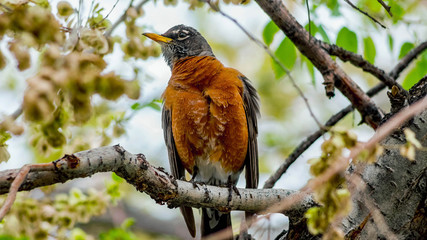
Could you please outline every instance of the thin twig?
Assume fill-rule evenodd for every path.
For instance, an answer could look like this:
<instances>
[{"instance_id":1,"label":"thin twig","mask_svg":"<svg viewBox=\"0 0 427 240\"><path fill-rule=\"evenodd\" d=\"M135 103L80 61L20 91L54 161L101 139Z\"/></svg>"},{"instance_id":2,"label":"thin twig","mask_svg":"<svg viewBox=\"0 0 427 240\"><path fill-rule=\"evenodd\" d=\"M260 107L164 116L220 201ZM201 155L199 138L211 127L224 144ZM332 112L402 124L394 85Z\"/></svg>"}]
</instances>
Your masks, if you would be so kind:
<instances>
[{"instance_id":1,"label":"thin twig","mask_svg":"<svg viewBox=\"0 0 427 240\"><path fill-rule=\"evenodd\" d=\"M89 19L93 17L93 13L94 1L96 0L92 0L91 3L89 10L89 14L87 19L86 20L85 27L89 26L88 25Z\"/></svg>"},{"instance_id":2,"label":"thin twig","mask_svg":"<svg viewBox=\"0 0 427 240\"><path fill-rule=\"evenodd\" d=\"M120 0L116 0L115 4L114 4L107 15L100 21L94 25L94 27L98 26L100 24L108 18L111 13L115 8L117 4L119 1Z\"/></svg>"},{"instance_id":3,"label":"thin twig","mask_svg":"<svg viewBox=\"0 0 427 240\"><path fill-rule=\"evenodd\" d=\"M10 209L14 202L16 198L17 193L19 189L19 188L25 179L28 174L30 170L30 165L24 165L20 170L17 175L15 179L12 183L10 187L9 193L7 197L0 210L0 222L4 217Z\"/></svg>"},{"instance_id":4,"label":"thin twig","mask_svg":"<svg viewBox=\"0 0 427 240\"><path fill-rule=\"evenodd\" d=\"M78 15L78 20L77 27L80 29L82 26L82 12L83 4L83 0L79 0Z\"/></svg>"},{"instance_id":5,"label":"thin twig","mask_svg":"<svg viewBox=\"0 0 427 240\"><path fill-rule=\"evenodd\" d=\"M294 150L286 159L283 164L281 164L279 168L268 178L264 184L263 188L272 188L278 180L287 170L298 158L301 154L305 152L314 142L326 132L328 131L329 127L333 126L350 112L354 110L351 104L336 114L331 117L325 124L323 128L320 128L309 136L297 146Z\"/></svg>"},{"instance_id":6,"label":"thin twig","mask_svg":"<svg viewBox=\"0 0 427 240\"><path fill-rule=\"evenodd\" d=\"M23 108L22 105L10 115L10 117L12 120L16 120L23 112Z\"/></svg>"},{"instance_id":7,"label":"thin twig","mask_svg":"<svg viewBox=\"0 0 427 240\"><path fill-rule=\"evenodd\" d=\"M314 114L314 113L307 99L302 91L296 83L296 82L292 76L290 70L287 69L280 61L270 49L261 41L254 36L247 30L235 19L229 15L225 13L212 3L211 0L205 0L213 10L219 12L219 13L233 22L254 42L265 50L267 53L280 68L284 71L285 71L291 82L293 86L298 92L298 93L302 99L303 99L305 104L308 109L310 114L318 126L320 128L324 128L323 127L320 122Z\"/></svg>"},{"instance_id":8,"label":"thin twig","mask_svg":"<svg viewBox=\"0 0 427 240\"><path fill-rule=\"evenodd\" d=\"M381 0L377 0L385 9L391 17L393 16L391 11L391 7L389 6Z\"/></svg>"},{"instance_id":9,"label":"thin twig","mask_svg":"<svg viewBox=\"0 0 427 240\"><path fill-rule=\"evenodd\" d=\"M29 164L25 165L20 169L12 183L11 183L8 195L0 210L0 222L8 212L13 204L16 198L17 192L19 191L22 184L24 182L30 171L36 169L40 171L48 171L53 169L54 168L52 163L43 163L39 164Z\"/></svg>"},{"instance_id":10,"label":"thin twig","mask_svg":"<svg viewBox=\"0 0 427 240\"><path fill-rule=\"evenodd\" d=\"M0 7L4 8L7 12L12 12L12 9L11 9L7 6L2 3L0 3Z\"/></svg>"},{"instance_id":11,"label":"thin twig","mask_svg":"<svg viewBox=\"0 0 427 240\"><path fill-rule=\"evenodd\" d=\"M321 128L309 136L302 142L298 145L279 168L268 178L263 187L264 188L272 188L274 185L293 163L297 160L299 156L313 144L322 134L326 132L326 129ZM422 43L413 49L404 57L398 63L388 75L394 80L398 78L400 73L418 56L425 50L427 49L427 41ZM343 109L339 112L334 115L325 123L325 128L330 127L335 125L339 121L343 118L354 109L352 105L349 105ZM386 86L383 82L378 84L369 90L365 93L370 97L374 96L386 87Z\"/></svg>"},{"instance_id":12,"label":"thin twig","mask_svg":"<svg viewBox=\"0 0 427 240\"><path fill-rule=\"evenodd\" d=\"M111 27L111 28L103 35L107 37L111 36L112 32L124 21L125 21L127 15L127 11L125 11L122 15ZM145 4L151 0L144 0L140 2L140 3L133 7L137 10L139 10ZM132 0L128 8L128 9L132 7L133 1L134 0Z\"/></svg>"},{"instance_id":13,"label":"thin twig","mask_svg":"<svg viewBox=\"0 0 427 240\"><path fill-rule=\"evenodd\" d=\"M404 56L389 74L392 78L396 79L398 78L400 73L417 57L418 57L420 53L427 49L427 41L424 41Z\"/></svg>"},{"instance_id":14,"label":"thin twig","mask_svg":"<svg viewBox=\"0 0 427 240\"><path fill-rule=\"evenodd\" d=\"M311 29L311 21L310 10L308 0L304 1L306 2L306 6L308 18L308 22L309 34L310 38L312 36Z\"/></svg>"},{"instance_id":15,"label":"thin twig","mask_svg":"<svg viewBox=\"0 0 427 240\"><path fill-rule=\"evenodd\" d=\"M373 21L378 24L385 29L386 29L386 27L373 17L371 16L366 12L362 10L356 6L348 0L343 0L347 3L353 8L363 14L368 17Z\"/></svg>"}]
</instances>

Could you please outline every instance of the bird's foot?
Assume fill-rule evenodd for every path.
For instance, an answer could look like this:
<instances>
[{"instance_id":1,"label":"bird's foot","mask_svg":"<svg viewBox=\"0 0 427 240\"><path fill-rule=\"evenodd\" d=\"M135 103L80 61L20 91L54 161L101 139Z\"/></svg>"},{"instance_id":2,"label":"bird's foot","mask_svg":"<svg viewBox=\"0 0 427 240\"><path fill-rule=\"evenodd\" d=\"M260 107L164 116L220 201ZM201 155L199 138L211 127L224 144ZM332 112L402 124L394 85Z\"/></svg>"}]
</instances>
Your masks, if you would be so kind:
<instances>
[{"instance_id":1,"label":"bird's foot","mask_svg":"<svg viewBox=\"0 0 427 240\"><path fill-rule=\"evenodd\" d=\"M232 199L232 191L233 191L240 197L241 197L240 193L236 186L231 180L231 176L230 175L227 182L227 186L229 190L228 201L228 203L230 203Z\"/></svg>"},{"instance_id":2,"label":"bird's foot","mask_svg":"<svg viewBox=\"0 0 427 240\"><path fill-rule=\"evenodd\" d=\"M191 179L190 181L192 184L194 189L198 188L196 189L200 190L199 186L196 184L201 184L201 183L196 181L195 178L198 172L198 169L196 165L193 170L193 174Z\"/></svg>"}]
</instances>

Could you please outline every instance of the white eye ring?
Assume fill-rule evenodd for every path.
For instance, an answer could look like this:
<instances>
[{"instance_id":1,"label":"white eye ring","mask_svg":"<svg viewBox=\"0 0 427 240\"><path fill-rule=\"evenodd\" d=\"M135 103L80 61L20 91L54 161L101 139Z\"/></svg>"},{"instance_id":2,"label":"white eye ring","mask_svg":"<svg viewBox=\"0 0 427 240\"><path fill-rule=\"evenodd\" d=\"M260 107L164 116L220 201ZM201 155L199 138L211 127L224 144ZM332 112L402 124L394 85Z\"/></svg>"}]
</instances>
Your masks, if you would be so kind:
<instances>
[{"instance_id":1,"label":"white eye ring","mask_svg":"<svg viewBox=\"0 0 427 240\"><path fill-rule=\"evenodd\" d=\"M186 33L182 31L178 33L178 40L180 40L180 41L185 39L189 37L190 36Z\"/></svg>"}]
</instances>

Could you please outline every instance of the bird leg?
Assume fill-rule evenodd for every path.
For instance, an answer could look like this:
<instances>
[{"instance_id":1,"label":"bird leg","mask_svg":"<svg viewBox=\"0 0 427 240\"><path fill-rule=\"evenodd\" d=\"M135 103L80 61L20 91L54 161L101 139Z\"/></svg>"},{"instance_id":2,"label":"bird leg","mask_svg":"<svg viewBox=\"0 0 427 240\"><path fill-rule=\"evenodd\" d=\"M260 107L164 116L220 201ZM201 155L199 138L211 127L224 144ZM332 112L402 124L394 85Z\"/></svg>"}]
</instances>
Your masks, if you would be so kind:
<instances>
[{"instance_id":1,"label":"bird leg","mask_svg":"<svg viewBox=\"0 0 427 240\"><path fill-rule=\"evenodd\" d=\"M232 199L232 191L233 191L240 197L241 197L240 193L236 186L231 180L231 176L228 177L227 186L229 190L228 203L230 203Z\"/></svg>"},{"instance_id":2,"label":"bird leg","mask_svg":"<svg viewBox=\"0 0 427 240\"><path fill-rule=\"evenodd\" d=\"M194 189L196 188L200 190L199 185L198 187L196 180L195 182L195 178L198 173L198 167L196 166L194 166L193 170L193 174L191 179L190 180L191 184L192 183Z\"/></svg>"}]
</instances>

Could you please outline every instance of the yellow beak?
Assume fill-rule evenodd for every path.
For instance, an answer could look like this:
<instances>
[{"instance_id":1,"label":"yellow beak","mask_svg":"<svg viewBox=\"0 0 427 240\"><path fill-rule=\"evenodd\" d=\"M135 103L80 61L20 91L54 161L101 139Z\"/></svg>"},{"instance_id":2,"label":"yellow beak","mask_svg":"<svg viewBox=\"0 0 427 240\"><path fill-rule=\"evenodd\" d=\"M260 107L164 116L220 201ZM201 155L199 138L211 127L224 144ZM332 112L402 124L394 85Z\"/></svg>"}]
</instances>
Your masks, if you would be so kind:
<instances>
[{"instance_id":1,"label":"yellow beak","mask_svg":"<svg viewBox=\"0 0 427 240\"><path fill-rule=\"evenodd\" d=\"M143 35L159 43L170 43L173 39L166 37L163 36L158 34L152 33L143 33Z\"/></svg>"}]
</instances>

